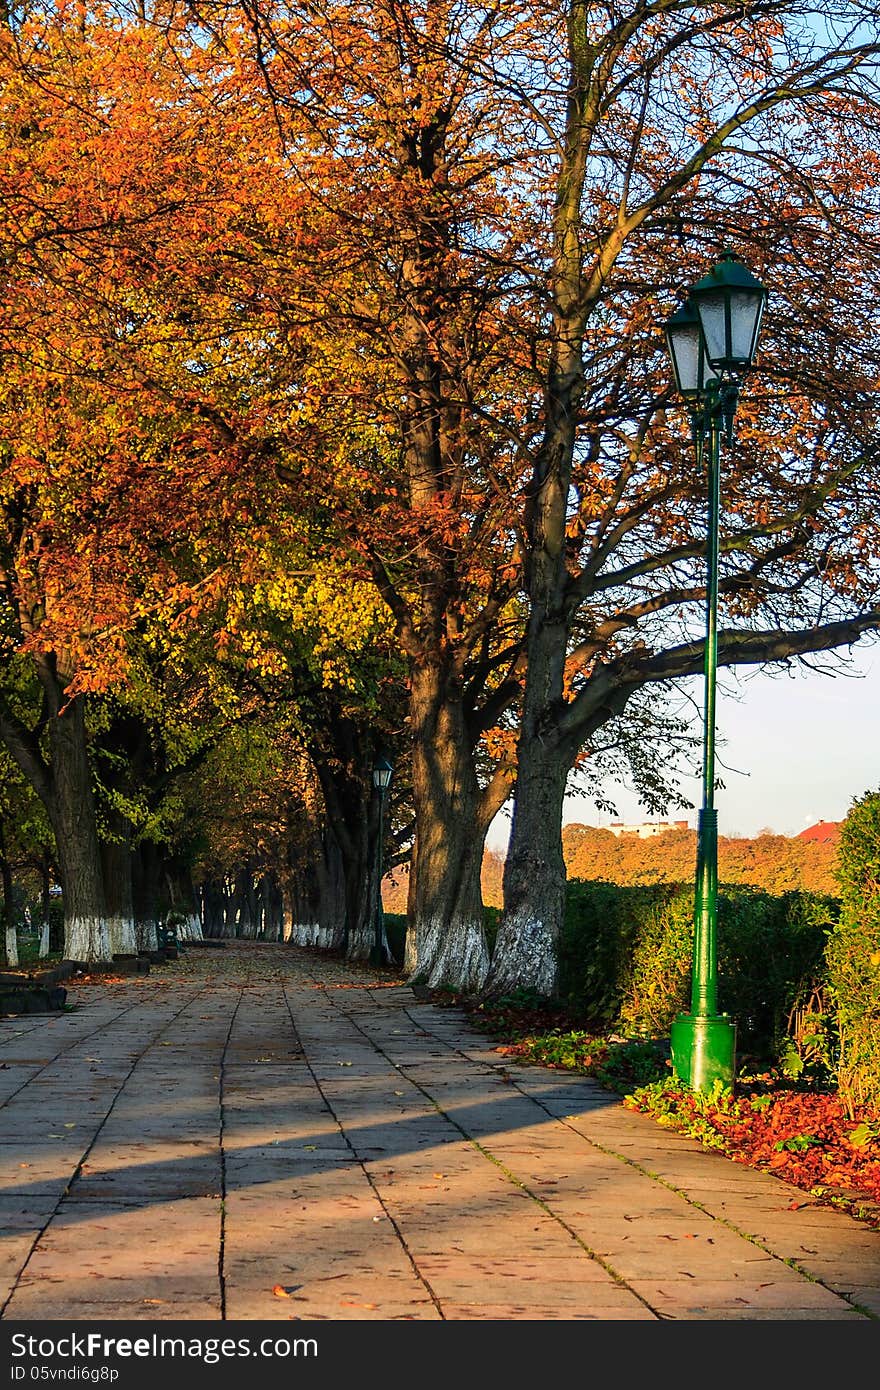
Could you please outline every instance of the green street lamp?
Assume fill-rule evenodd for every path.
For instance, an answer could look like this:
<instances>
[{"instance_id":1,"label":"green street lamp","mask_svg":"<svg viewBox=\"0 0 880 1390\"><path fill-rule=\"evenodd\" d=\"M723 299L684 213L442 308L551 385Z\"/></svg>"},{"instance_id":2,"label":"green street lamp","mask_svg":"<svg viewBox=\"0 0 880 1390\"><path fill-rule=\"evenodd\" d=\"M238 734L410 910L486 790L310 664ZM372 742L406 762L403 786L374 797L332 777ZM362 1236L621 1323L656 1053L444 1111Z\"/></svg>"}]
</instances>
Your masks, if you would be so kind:
<instances>
[{"instance_id":1,"label":"green street lamp","mask_svg":"<svg viewBox=\"0 0 880 1390\"><path fill-rule=\"evenodd\" d=\"M706 549L706 621L702 799L698 826L691 1012L677 1017L671 1028L672 1067L676 1077L696 1091L707 1092L718 1082L728 1089L734 1082L736 1030L728 1015L717 1012L717 813L714 807L719 518L720 510L720 444L722 431L730 444L742 375L752 367L767 291L731 252L725 252L720 262L691 289L687 303L666 322L665 331L678 391L688 404L698 471L702 472L708 442L708 529Z\"/></svg>"},{"instance_id":2,"label":"green street lamp","mask_svg":"<svg viewBox=\"0 0 880 1390\"><path fill-rule=\"evenodd\" d=\"M372 771L372 781L378 796L378 822L376 846L375 898L374 909L374 942L370 954L370 963L378 967L385 963L385 953L383 945L383 913L381 891L384 825L384 800L392 778L393 765L385 754L377 758Z\"/></svg>"}]
</instances>

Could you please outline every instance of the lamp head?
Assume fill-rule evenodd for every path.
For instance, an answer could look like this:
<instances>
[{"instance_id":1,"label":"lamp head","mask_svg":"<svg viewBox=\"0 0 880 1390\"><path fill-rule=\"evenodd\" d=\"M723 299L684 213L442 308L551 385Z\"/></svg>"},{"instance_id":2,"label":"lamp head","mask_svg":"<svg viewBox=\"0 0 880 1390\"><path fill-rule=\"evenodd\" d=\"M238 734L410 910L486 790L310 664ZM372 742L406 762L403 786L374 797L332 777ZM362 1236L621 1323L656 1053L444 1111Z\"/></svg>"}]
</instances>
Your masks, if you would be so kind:
<instances>
[{"instance_id":1,"label":"lamp head","mask_svg":"<svg viewBox=\"0 0 880 1390\"><path fill-rule=\"evenodd\" d=\"M374 787L383 792L389 787L393 772L393 765L386 754L382 754L376 760L372 770L372 779Z\"/></svg>"},{"instance_id":2,"label":"lamp head","mask_svg":"<svg viewBox=\"0 0 880 1390\"><path fill-rule=\"evenodd\" d=\"M752 368L764 309L768 292L732 251L725 251L717 265L691 289L691 301L698 317L710 366L716 374L725 371L740 374Z\"/></svg>"},{"instance_id":3,"label":"lamp head","mask_svg":"<svg viewBox=\"0 0 880 1390\"><path fill-rule=\"evenodd\" d=\"M685 400L694 400L703 394L709 381L716 376L709 362L699 318L690 299L670 316L664 326L668 349L672 363L678 390Z\"/></svg>"}]
</instances>

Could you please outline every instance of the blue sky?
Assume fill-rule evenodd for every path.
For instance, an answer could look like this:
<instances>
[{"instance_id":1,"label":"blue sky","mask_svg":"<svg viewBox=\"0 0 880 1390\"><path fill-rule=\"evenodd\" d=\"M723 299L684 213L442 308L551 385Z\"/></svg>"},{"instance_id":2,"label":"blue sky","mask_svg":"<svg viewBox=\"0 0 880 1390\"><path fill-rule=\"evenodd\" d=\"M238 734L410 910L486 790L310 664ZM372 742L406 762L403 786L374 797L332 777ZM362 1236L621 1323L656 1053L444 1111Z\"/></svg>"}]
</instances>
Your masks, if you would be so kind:
<instances>
[{"instance_id":1,"label":"blue sky","mask_svg":"<svg viewBox=\"0 0 880 1390\"><path fill-rule=\"evenodd\" d=\"M854 648L848 675L824 676L799 668L773 676L754 671L737 681L738 699L724 692L735 683L727 672L719 685L718 707L719 773L726 785L716 796L720 833L752 836L765 827L789 836L820 820L842 820L854 798L880 787L880 647L861 643ZM615 817L596 810L587 798L575 796L567 798L564 820L605 826ZM658 819L645 811L631 791L608 787L623 821ZM491 828L488 843L494 849L504 849L510 826L502 813ZM685 794L698 806L701 792L697 778L684 785ZM692 694L701 699L701 682L694 682ZM670 818L684 817L684 812L670 812ZM695 811L687 817L695 825Z\"/></svg>"}]
</instances>

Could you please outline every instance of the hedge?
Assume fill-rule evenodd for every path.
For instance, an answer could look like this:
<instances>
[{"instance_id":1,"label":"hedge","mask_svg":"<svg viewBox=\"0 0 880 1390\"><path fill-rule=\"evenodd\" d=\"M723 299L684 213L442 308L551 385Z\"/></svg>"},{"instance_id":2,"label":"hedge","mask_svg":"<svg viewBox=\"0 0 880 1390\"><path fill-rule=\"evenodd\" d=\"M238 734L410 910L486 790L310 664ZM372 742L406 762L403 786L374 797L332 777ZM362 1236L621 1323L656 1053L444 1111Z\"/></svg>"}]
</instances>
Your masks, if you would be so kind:
<instances>
[{"instance_id":1,"label":"hedge","mask_svg":"<svg viewBox=\"0 0 880 1390\"><path fill-rule=\"evenodd\" d=\"M689 1008L694 896L693 884L630 887L575 880L569 882L565 925L560 950L561 992L564 1002L595 1025L631 1036L666 1034L676 1014ZM789 1016L824 978L824 950L828 931L837 918L839 904L834 898L793 891L777 896L744 885L722 885L718 901L718 950L719 1006L737 1020L739 1048L767 1058L775 1055L786 1039Z\"/></svg>"},{"instance_id":2,"label":"hedge","mask_svg":"<svg viewBox=\"0 0 880 1390\"><path fill-rule=\"evenodd\" d=\"M694 900L694 884L623 886L600 881L570 880L567 887L566 916L560 947L560 1001L580 1017L588 1028L632 1037L666 1036L676 1014L689 1008ZM829 979L825 953L830 931L837 928L841 904L833 897L796 891L775 895L744 885L721 885L718 900L718 950L719 1006L737 1021L739 1055L769 1062L788 1058L795 1069L806 1060L821 1062L826 1073L837 1065L834 1022L810 1010L816 998L824 999ZM402 963L406 916L385 914L386 931L393 954ZM491 950L497 930L499 909L485 908L485 925ZM816 1028L824 1029L822 1049L815 1047ZM807 1047L797 1031L806 1029ZM875 905L880 923L880 897Z\"/></svg>"},{"instance_id":3,"label":"hedge","mask_svg":"<svg viewBox=\"0 0 880 1390\"><path fill-rule=\"evenodd\" d=\"M837 1012L840 1043L838 1090L850 1113L858 1104L880 1105L880 792L871 792L853 804L842 825L838 861L838 877L841 887L841 912L827 943L828 977Z\"/></svg>"}]
</instances>

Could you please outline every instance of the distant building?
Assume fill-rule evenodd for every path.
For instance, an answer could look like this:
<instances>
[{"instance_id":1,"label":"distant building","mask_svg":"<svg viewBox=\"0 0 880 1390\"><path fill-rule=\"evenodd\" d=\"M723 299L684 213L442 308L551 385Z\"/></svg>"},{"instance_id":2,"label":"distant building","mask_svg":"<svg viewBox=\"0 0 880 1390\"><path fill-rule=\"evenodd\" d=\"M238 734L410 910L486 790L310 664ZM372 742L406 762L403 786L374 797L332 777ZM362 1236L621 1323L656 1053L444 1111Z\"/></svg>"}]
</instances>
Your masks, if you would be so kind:
<instances>
[{"instance_id":1,"label":"distant building","mask_svg":"<svg viewBox=\"0 0 880 1390\"><path fill-rule=\"evenodd\" d=\"M644 822L636 824L627 824L619 822L612 823L607 827L612 834L619 837L632 836L642 839L652 838L672 830L688 830L688 820L677 820L673 822L664 821L658 822Z\"/></svg>"},{"instance_id":2,"label":"distant building","mask_svg":"<svg viewBox=\"0 0 880 1390\"><path fill-rule=\"evenodd\" d=\"M820 822L800 832L796 838L819 843L836 843L840 837L840 822Z\"/></svg>"}]
</instances>

